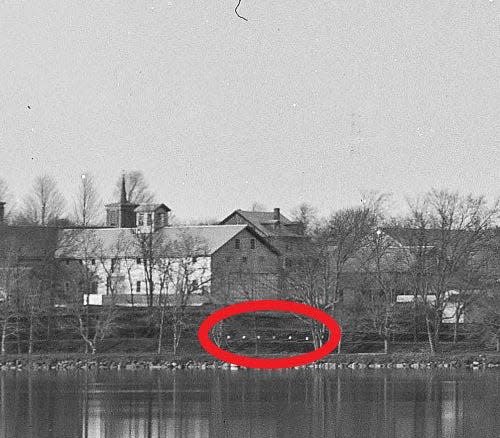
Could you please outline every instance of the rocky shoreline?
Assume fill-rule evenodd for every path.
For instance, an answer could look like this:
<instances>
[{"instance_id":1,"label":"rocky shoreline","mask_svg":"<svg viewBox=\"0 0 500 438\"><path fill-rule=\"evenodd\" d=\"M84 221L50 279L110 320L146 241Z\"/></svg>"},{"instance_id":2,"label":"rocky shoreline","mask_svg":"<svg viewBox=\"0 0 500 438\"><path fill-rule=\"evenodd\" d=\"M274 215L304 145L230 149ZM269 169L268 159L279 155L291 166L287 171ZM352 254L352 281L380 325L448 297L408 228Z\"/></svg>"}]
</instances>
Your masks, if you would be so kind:
<instances>
[{"instance_id":1,"label":"rocky shoreline","mask_svg":"<svg viewBox=\"0 0 500 438\"><path fill-rule=\"evenodd\" d=\"M236 370L242 368L231 364L204 359L194 360L190 358L173 359L156 357L86 357L62 358L46 356L42 357L24 357L0 359L0 371L45 370L141 370L170 369L229 369ZM294 367L298 369L310 368L321 369L419 369L445 368L468 369L477 370L495 368L500 368L500 355L473 355L467 354L444 357L433 357L425 355L372 355L360 355L342 355L329 357L324 360L300 367Z\"/></svg>"}]
</instances>

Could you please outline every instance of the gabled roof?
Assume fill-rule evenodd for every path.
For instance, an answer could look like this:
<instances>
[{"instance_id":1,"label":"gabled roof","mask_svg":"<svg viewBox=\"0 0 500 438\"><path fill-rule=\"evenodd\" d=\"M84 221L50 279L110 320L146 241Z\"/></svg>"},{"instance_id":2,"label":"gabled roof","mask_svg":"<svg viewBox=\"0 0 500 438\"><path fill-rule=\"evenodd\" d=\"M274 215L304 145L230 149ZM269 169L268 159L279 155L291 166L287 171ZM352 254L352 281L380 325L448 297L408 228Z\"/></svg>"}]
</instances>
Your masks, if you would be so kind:
<instances>
[{"instance_id":1,"label":"gabled roof","mask_svg":"<svg viewBox=\"0 0 500 438\"><path fill-rule=\"evenodd\" d=\"M235 210L239 213L244 217L248 219L249 221L257 223L271 223L275 222L274 217L274 212L249 211ZM283 224L291 223L291 221L282 214L280 212L280 222Z\"/></svg>"},{"instance_id":2,"label":"gabled roof","mask_svg":"<svg viewBox=\"0 0 500 438\"><path fill-rule=\"evenodd\" d=\"M129 256L133 258L138 251L136 239L131 228L76 228L72 229L64 229L60 230L58 247L55 254L56 258L82 259L91 258L109 258Z\"/></svg>"},{"instance_id":3,"label":"gabled roof","mask_svg":"<svg viewBox=\"0 0 500 438\"><path fill-rule=\"evenodd\" d=\"M296 224L280 213L279 225L274 218L274 212L250 211L236 210L220 222L221 226L234 217L239 217L241 223L247 223L256 229L260 233L265 236L300 236L288 227Z\"/></svg>"},{"instance_id":4,"label":"gabled roof","mask_svg":"<svg viewBox=\"0 0 500 438\"><path fill-rule=\"evenodd\" d=\"M176 227L164 227L156 232L162 234L168 242L177 242L181 241L187 237L199 242L203 248L204 246L209 254L213 254L219 249L233 238L237 236L241 231L246 230L272 251L279 255L278 249L276 248L247 225L208 225Z\"/></svg>"},{"instance_id":5,"label":"gabled roof","mask_svg":"<svg viewBox=\"0 0 500 438\"><path fill-rule=\"evenodd\" d=\"M59 258L70 258L82 259L92 257L99 258L141 257L140 242L136 235L136 230L131 228L96 228L94 229L67 229L61 230L60 244L55 256ZM272 251L278 254L280 252L246 225L207 225L203 226L186 226L164 227L153 233L153 240L164 245L171 253L166 256L177 256L182 247L198 256L208 256L214 253L239 233L246 229L253 235L262 242Z\"/></svg>"},{"instance_id":6,"label":"gabled roof","mask_svg":"<svg viewBox=\"0 0 500 438\"><path fill-rule=\"evenodd\" d=\"M207 254L212 254L220 248L244 229L247 227L244 225L227 225L223 226L213 225L204 225L202 226L188 226L164 227L156 232L160 234L169 242L179 242L186 238L193 239L206 248Z\"/></svg>"}]
</instances>

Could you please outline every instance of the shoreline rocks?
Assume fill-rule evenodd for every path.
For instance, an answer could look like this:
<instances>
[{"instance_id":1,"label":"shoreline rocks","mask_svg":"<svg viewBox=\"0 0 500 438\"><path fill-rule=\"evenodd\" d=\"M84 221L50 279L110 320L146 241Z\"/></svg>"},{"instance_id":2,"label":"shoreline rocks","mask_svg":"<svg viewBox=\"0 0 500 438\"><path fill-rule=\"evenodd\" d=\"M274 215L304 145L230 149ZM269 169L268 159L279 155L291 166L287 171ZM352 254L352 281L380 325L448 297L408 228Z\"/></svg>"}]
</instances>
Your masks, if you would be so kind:
<instances>
[{"instance_id":1,"label":"shoreline rocks","mask_svg":"<svg viewBox=\"0 0 500 438\"><path fill-rule=\"evenodd\" d=\"M62 359L50 357L34 357L10 358L0 359L0 371L21 371L29 369L34 371L65 370L126 370L130 371L145 370L206 370L221 369L235 371L246 368L235 365L213 360L174 359L143 357L145 358L129 357L79 357ZM493 355L489 357L482 355L464 355L458 358L454 356L448 358L444 357L433 358L428 356L420 358L414 357L410 359L408 354L406 359L390 356L349 355L349 357L329 357L325 360L294 368L298 369L315 369L334 370L338 369L359 370L386 369L409 370L436 369L462 369L479 370L500 368L500 355Z\"/></svg>"}]
</instances>

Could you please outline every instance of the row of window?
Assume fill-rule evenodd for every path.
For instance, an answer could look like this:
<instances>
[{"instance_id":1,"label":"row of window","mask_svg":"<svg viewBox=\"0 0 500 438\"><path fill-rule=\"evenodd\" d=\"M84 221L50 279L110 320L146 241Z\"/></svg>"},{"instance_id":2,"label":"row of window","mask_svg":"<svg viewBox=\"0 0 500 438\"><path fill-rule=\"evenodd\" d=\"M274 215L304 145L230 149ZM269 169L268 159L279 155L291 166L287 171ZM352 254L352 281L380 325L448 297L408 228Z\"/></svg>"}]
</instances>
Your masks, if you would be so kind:
<instances>
[{"instance_id":1,"label":"row of window","mask_svg":"<svg viewBox=\"0 0 500 438\"><path fill-rule=\"evenodd\" d=\"M246 256L244 256L240 259L242 263L247 263L248 261L248 257ZM263 256L259 256L258 258L258 262L260 263L264 263L265 259L265 257ZM228 256L226 258L226 263L230 263L233 259L232 257ZM240 258L236 258L237 261Z\"/></svg>"},{"instance_id":2,"label":"row of window","mask_svg":"<svg viewBox=\"0 0 500 438\"><path fill-rule=\"evenodd\" d=\"M137 225L142 227L145 223L148 226L152 225L153 221L153 214L151 213L137 213ZM166 217L165 213L157 213L157 223L161 225L166 225Z\"/></svg>"},{"instance_id":3,"label":"row of window","mask_svg":"<svg viewBox=\"0 0 500 438\"><path fill-rule=\"evenodd\" d=\"M111 270L113 270L117 262L117 260L115 259L111 259ZM96 263L96 259L91 259L90 262L93 267ZM137 264L142 264L142 260L141 258L137 258L136 261ZM68 259L65 261L66 265L69 265L71 261L72 260ZM84 260L80 259L77 261L81 264L83 264L83 261Z\"/></svg>"},{"instance_id":4,"label":"row of window","mask_svg":"<svg viewBox=\"0 0 500 438\"><path fill-rule=\"evenodd\" d=\"M235 249L241 249L242 245L241 246L242 242L241 239L235 239ZM256 247L256 243L254 238L250 239L250 249L255 249Z\"/></svg>"}]
</instances>

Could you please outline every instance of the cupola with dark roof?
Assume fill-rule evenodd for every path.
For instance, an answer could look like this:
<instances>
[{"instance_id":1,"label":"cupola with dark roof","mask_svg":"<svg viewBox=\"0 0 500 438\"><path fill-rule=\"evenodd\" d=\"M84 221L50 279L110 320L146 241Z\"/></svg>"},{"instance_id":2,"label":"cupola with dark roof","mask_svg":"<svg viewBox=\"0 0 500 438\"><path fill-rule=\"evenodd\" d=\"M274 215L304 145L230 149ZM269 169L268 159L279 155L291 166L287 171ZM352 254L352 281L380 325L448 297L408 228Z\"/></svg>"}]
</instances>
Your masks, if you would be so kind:
<instances>
[{"instance_id":1,"label":"cupola with dark roof","mask_svg":"<svg viewBox=\"0 0 500 438\"><path fill-rule=\"evenodd\" d=\"M127 200L126 191L125 175L122 175L122 181L120 201L121 202L108 204L105 206L106 210L106 223L107 227L124 228L133 228L136 224L136 219L134 211L138 204L131 203Z\"/></svg>"}]
</instances>

